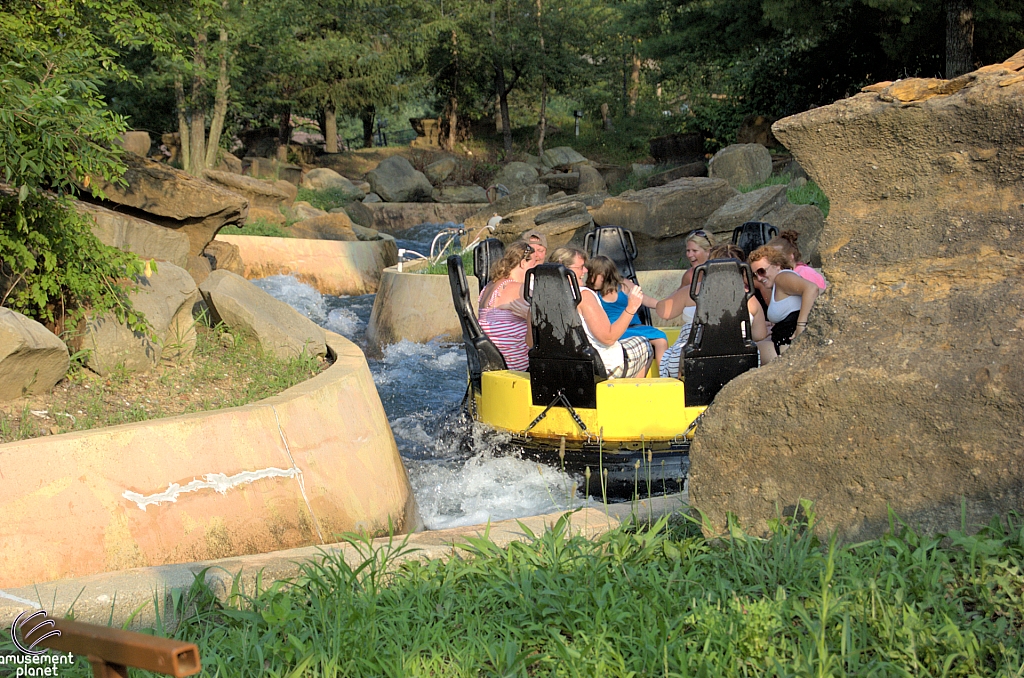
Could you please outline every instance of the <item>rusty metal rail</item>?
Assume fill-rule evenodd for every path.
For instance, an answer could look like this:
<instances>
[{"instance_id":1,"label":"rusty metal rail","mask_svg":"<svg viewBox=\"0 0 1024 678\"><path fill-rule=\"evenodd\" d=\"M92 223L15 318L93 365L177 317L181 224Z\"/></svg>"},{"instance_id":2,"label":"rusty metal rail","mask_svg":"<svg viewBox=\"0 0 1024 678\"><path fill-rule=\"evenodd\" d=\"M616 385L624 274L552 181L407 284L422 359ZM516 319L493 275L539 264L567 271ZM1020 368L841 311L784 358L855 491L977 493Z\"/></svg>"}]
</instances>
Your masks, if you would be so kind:
<instances>
[{"instance_id":1,"label":"rusty metal rail","mask_svg":"<svg viewBox=\"0 0 1024 678\"><path fill-rule=\"evenodd\" d=\"M96 625L47 617L37 622L33 621L33 628L30 634L37 630L48 629L48 634L34 645L86 657L91 664L95 678L127 678L127 668L132 667L181 678L198 673L201 669L198 647L193 643L158 637ZM51 631L60 631L58 636Z\"/></svg>"}]
</instances>

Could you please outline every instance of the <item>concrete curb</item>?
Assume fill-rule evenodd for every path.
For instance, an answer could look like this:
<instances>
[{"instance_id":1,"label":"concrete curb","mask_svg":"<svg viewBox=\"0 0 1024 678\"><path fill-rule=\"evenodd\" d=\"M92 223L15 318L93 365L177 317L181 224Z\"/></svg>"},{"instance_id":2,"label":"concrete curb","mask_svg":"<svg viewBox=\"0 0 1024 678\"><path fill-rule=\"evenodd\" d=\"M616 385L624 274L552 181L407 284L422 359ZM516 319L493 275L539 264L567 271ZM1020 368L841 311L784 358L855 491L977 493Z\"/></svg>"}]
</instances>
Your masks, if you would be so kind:
<instances>
[{"instance_id":1,"label":"concrete curb","mask_svg":"<svg viewBox=\"0 0 1024 678\"><path fill-rule=\"evenodd\" d=\"M395 560L451 558L470 537L486 537L499 546L529 539L525 528L538 535L568 514L573 533L595 538L627 522L635 510L639 520L654 520L685 508L686 495L679 494L631 503L609 505L605 508L588 508L569 513L556 513L474 526L415 533L407 537L379 538L355 547L347 542L238 557L120 571L0 591L0 628L8 626L21 611L43 608L57 616L66 616L73 608L76 620L120 627L130 620L132 628L152 626L157 618L157 603L165 626L174 623L167 611L174 593L188 590L199 573L204 573L206 582L222 601L229 596L236 578L241 589L250 594L254 592L258 581L264 588L274 581L296 577L304 563L314 562L326 555L341 556L351 565L362 562L370 546L375 550L402 547Z\"/></svg>"},{"instance_id":2,"label":"concrete curb","mask_svg":"<svg viewBox=\"0 0 1024 678\"><path fill-rule=\"evenodd\" d=\"M436 339L456 341L462 338L461 324L455 311L448 276L405 272L398 272L397 267L389 267L383 271L366 333L369 345L376 350L404 339L421 344ZM477 276L467 276L470 296L475 309L480 286Z\"/></svg>"}]
</instances>

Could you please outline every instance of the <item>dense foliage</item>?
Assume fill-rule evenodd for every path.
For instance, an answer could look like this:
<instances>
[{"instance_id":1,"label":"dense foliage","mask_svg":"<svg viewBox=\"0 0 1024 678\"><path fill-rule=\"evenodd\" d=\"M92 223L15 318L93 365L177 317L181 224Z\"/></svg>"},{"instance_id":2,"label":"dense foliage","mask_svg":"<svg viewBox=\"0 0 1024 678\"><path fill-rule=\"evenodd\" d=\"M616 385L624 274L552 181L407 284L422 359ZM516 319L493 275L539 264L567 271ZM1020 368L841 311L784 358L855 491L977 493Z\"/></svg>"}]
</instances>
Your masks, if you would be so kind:
<instances>
[{"instance_id":1,"label":"dense foliage","mask_svg":"<svg viewBox=\"0 0 1024 678\"><path fill-rule=\"evenodd\" d=\"M501 548L485 538L470 539L462 557L442 560L395 559L409 549L400 545L376 550L356 539L362 558L327 557L321 563L305 565L297 581L274 583L255 596L235 588L226 606L202 583L175 597L176 613L185 616L174 637L196 642L208 675L329 676L1018 676L1024 669L1024 522L1015 515L995 520L976 534L919 535L894 519L889 535L848 546L819 540L806 525L780 522L769 540L750 538L734 527L731 538L715 543L684 525L670 529L663 521L635 532L619 529L593 541L571 535L566 518L535 539ZM67 675L89 675L81 660Z\"/></svg>"}]
</instances>

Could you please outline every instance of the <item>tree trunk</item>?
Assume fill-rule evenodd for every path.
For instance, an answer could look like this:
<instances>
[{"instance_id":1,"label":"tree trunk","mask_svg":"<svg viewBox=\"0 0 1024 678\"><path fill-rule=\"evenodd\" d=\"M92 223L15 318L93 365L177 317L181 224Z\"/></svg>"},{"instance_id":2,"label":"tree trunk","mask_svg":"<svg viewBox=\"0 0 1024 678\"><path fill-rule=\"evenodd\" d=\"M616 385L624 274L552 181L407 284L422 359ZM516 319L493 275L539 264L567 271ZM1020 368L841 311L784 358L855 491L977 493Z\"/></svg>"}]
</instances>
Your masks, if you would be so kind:
<instances>
[{"instance_id":1,"label":"tree trunk","mask_svg":"<svg viewBox=\"0 0 1024 678\"><path fill-rule=\"evenodd\" d=\"M327 153L339 153L338 145L336 109L333 104L329 104L324 110L323 121L324 119L323 129L325 140L325 149Z\"/></svg>"},{"instance_id":2,"label":"tree trunk","mask_svg":"<svg viewBox=\"0 0 1024 678\"><path fill-rule=\"evenodd\" d=\"M190 155L189 151L190 135L187 114L187 110L183 82L181 75L175 75L174 80L175 97L178 119L179 141L179 155L177 159L179 160L183 169L187 170L190 164Z\"/></svg>"},{"instance_id":3,"label":"tree trunk","mask_svg":"<svg viewBox=\"0 0 1024 678\"><path fill-rule=\"evenodd\" d=\"M546 132L546 109L548 94L546 75L546 59L545 44L542 26L542 0L536 0L537 16L537 23L541 61L541 93L540 112L538 124L538 155L542 156L544 152L544 144Z\"/></svg>"},{"instance_id":4,"label":"tree trunk","mask_svg":"<svg viewBox=\"0 0 1024 678\"><path fill-rule=\"evenodd\" d=\"M972 71L974 26L973 16L974 12L974 0L946 0L946 78L951 79Z\"/></svg>"},{"instance_id":5,"label":"tree trunk","mask_svg":"<svg viewBox=\"0 0 1024 678\"><path fill-rule=\"evenodd\" d=\"M203 90L205 69L206 67L205 52L207 45L207 38L205 33L201 32L196 34L193 64L194 69L191 95L192 103L189 141L190 147L190 162L187 168L188 173L194 176L200 176L205 168L206 155L205 150L205 94Z\"/></svg>"},{"instance_id":6,"label":"tree trunk","mask_svg":"<svg viewBox=\"0 0 1024 678\"><path fill-rule=\"evenodd\" d=\"M375 111L373 107L371 107L363 110L360 114L363 127L363 148L371 148L373 145L373 129L374 115Z\"/></svg>"},{"instance_id":7,"label":"tree trunk","mask_svg":"<svg viewBox=\"0 0 1024 678\"><path fill-rule=\"evenodd\" d=\"M628 115L631 117L635 116L640 86L640 68L641 62L634 43L633 49L631 56L630 85L628 99Z\"/></svg>"},{"instance_id":8,"label":"tree trunk","mask_svg":"<svg viewBox=\"0 0 1024 678\"><path fill-rule=\"evenodd\" d=\"M501 118L504 147L506 158L510 158L512 151L512 143L510 119L508 104L508 91L506 87L504 68L502 65L495 65L495 78L496 92L498 96L500 117Z\"/></svg>"},{"instance_id":9,"label":"tree trunk","mask_svg":"<svg viewBox=\"0 0 1024 678\"><path fill-rule=\"evenodd\" d=\"M453 82L452 82L447 109L448 123L448 133L447 138L442 144L445 149L450 153L454 150L457 137L457 128L458 120L457 116L458 102L459 68L459 55L456 29L453 29L451 34L454 72Z\"/></svg>"},{"instance_id":10,"label":"tree trunk","mask_svg":"<svg viewBox=\"0 0 1024 678\"><path fill-rule=\"evenodd\" d=\"M213 117L211 123L205 163L206 167L214 167L217 162L217 157L219 150L219 145L228 104L229 76L228 67L228 48L227 44L228 36L227 29L221 28L219 38L219 46L221 51L219 57L219 69L216 90Z\"/></svg>"}]
</instances>

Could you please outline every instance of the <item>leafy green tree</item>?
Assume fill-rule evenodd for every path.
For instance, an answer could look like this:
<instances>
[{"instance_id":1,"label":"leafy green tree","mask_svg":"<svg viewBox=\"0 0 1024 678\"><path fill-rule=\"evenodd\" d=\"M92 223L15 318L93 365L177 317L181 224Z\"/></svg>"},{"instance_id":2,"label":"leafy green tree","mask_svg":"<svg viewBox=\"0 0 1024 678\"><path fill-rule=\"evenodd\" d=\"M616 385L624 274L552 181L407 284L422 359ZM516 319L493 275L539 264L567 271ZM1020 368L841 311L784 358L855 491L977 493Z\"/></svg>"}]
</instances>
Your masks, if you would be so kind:
<instances>
[{"instance_id":1,"label":"leafy green tree","mask_svg":"<svg viewBox=\"0 0 1024 678\"><path fill-rule=\"evenodd\" d=\"M144 265L135 256L102 245L90 232L89 221L74 212L65 196L91 184L91 176L117 182L124 175L117 140L127 127L123 118L108 111L98 89L103 78L128 78L128 73L116 63L117 47L149 45L166 48L158 16L147 6L137 2L85 0L11 0L0 15L0 171L5 186L0 188L0 294L4 304L42 321L60 332L69 320L73 326L89 306L99 312L112 311L139 329L145 321L131 310L126 298L131 276L141 272Z\"/></svg>"}]
</instances>

